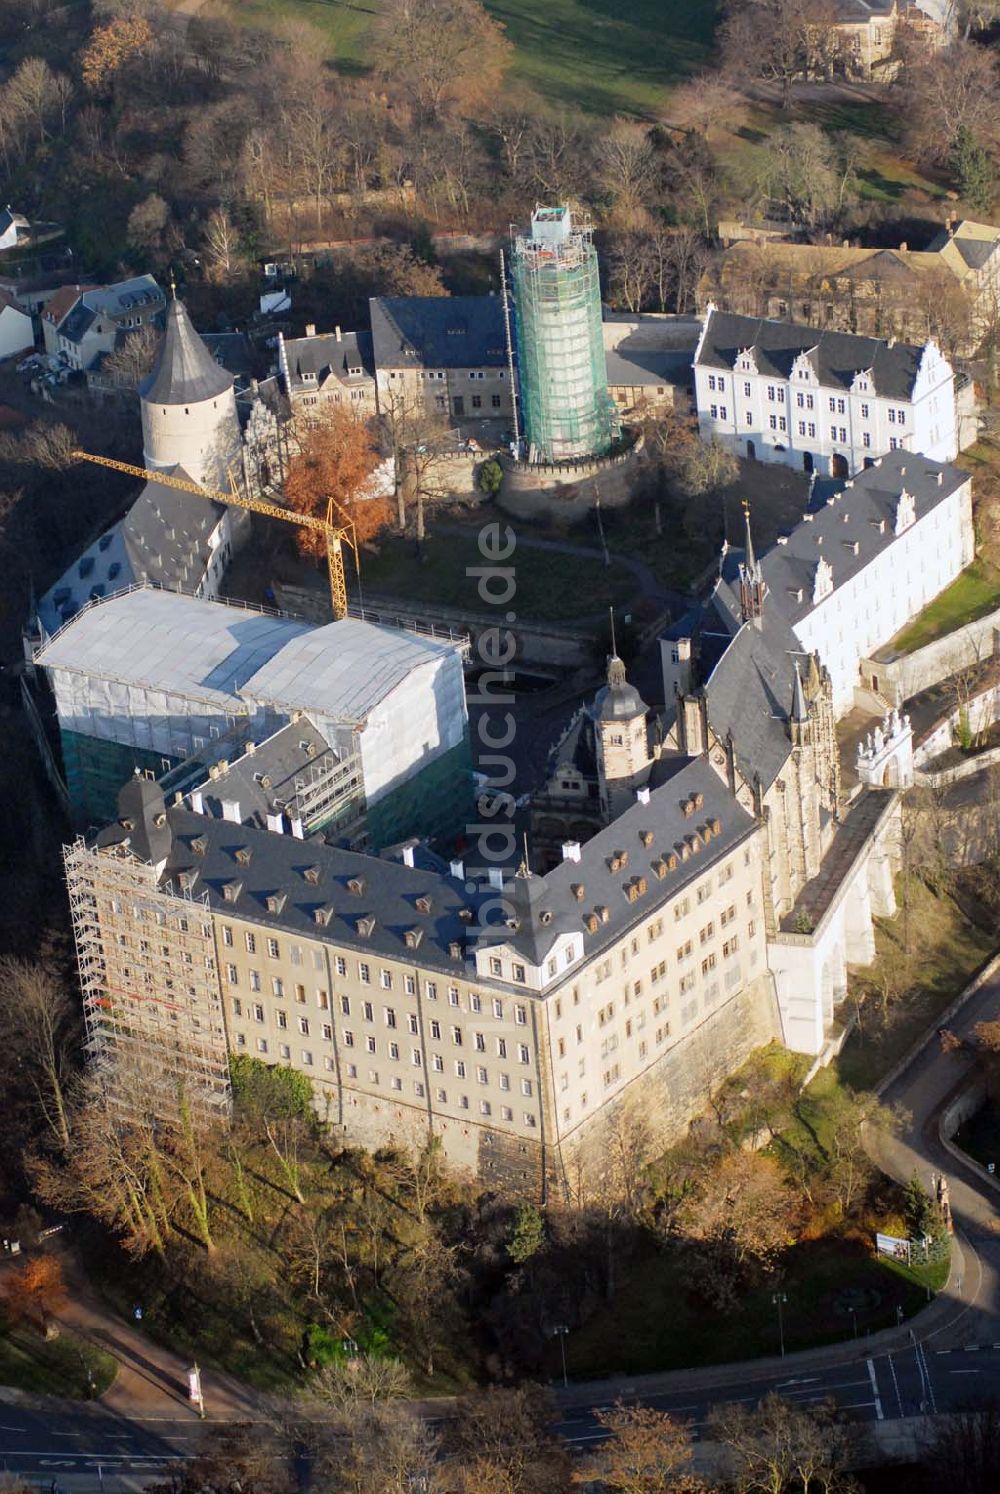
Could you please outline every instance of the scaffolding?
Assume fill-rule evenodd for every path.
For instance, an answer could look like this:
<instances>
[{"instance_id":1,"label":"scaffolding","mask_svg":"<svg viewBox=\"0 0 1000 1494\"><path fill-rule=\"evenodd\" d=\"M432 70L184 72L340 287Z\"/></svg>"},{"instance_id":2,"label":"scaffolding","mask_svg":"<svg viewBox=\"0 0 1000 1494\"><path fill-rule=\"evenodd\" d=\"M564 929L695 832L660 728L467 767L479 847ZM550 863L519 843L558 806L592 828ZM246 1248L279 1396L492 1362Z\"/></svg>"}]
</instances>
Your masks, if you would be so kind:
<instances>
[{"instance_id":1,"label":"scaffolding","mask_svg":"<svg viewBox=\"0 0 1000 1494\"><path fill-rule=\"evenodd\" d=\"M598 262L589 219L572 220L568 207L537 208L532 216L530 236L513 235L512 267L522 424L529 462L557 462L606 455L619 431L616 408L609 394L603 340Z\"/></svg>"},{"instance_id":2,"label":"scaffolding","mask_svg":"<svg viewBox=\"0 0 1000 1494\"><path fill-rule=\"evenodd\" d=\"M143 1108L160 1119L177 1113L181 1096L193 1110L222 1116L228 1112L230 1089L226 1034L218 973L213 920L206 896L175 895L159 888L157 868L118 848L99 849L80 838L65 849L65 867L85 1017L87 1057L114 1101L133 1108L139 1095Z\"/></svg>"}]
</instances>

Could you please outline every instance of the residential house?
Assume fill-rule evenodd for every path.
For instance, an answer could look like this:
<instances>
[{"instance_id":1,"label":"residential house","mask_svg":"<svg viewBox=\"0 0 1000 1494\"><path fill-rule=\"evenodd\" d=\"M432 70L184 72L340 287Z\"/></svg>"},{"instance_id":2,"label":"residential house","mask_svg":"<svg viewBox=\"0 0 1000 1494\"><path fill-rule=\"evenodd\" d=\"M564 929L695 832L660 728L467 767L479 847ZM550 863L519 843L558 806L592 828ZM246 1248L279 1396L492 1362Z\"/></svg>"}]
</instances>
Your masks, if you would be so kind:
<instances>
[{"instance_id":1,"label":"residential house","mask_svg":"<svg viewBox=\"0 0 1000 1494\"><path fill-rule=\"evenodd\" d=\"M164 294L153 277L148 274L107 286L67 287L51 298L41 314L45 349L51 356L59 356L73 369L86 371L101 354L111 352L120 333L137 329L163 314L166 303Z\"/></svg>"},{"instance_id":2,"label":"residential house","mask_svg":"<svg viewBox=\"0 0 1000 1494\"><path fill-rule=\"evenodd\" d=\"M0 359L9 358L34 347L34 333L31 315L25 311L12 294L0 285Z\"/></svg>"},{"instance_id":3,"label":"residential house","mask_svg":"<svg viewBox=\"0 0 1000 1494\"><path fill-rule=\"evenodd\" d=\"M324 410L338 404L365 419L376 416L378 408L372 337L369 332L343 332L338 325L332 333L317 335L315 326L310 323L303 338L285 338L282 332L278 332L278 374L293 415L303 415L306 419L321 415Z\"/></svg>"}]
</instances>

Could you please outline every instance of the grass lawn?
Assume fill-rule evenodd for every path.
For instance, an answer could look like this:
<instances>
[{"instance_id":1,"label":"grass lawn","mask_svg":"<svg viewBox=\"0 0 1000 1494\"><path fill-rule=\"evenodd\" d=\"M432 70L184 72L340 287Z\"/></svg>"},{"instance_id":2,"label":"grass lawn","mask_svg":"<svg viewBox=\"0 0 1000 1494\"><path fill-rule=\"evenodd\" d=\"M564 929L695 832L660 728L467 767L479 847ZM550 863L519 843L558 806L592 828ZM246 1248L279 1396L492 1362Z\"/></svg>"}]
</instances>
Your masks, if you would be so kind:
<instances>
[{"instance_id":1,"label":"grass lawn","mask_svg":"<svg viewBox=\"0 0 1000 1494\"><path fill-rule=\"evenodd\" d=\"M29 1329L19 1328L0 1334L0 1385L35 1393L83 1400L101 1394L113 1383L117 1367L114 1358L108 1353L65 1331L57 1338L47 1341ZM88 1380L88 1368L93 1378L93 1393Z\"/></svg>"},{"instance_id":2,"label":"grass lawn","mask_svg":"<svg viewBox=\"0 0 1000 1494\"><path fill-rule=\"evenodd\" d=\"M712 0L534 0L485 0L486 8L505 25L515 50L510 76L531 86L551 102L602 114L624 112L654 117L662 110L668 88L705 61L712 39L715 13ZM368 32L380 6L377 0L286 0L211 0L211 8L255 27L275 27L291 21L314 28L319 45L335 67L349 73L365 72L369 66Z\"/></svg>"},{"instance_id":3,"label":"grass lawn","mask_svg":"<svg viewBox=\"0 0 1000 1494\"><path fill-rule=\"evenodd\" d=\"M597 1377L614 1371L630 1374L750 1359L780 1352L773 1282L748 1293L732 1311L714 1312L683 1288L675 1258L651 1252L613 1300L565 1340L569 1374L578 1378ZM895 1325L899 1306L907 1317L926 1305L928 1283L932 1291L942 1286L948 1271L944 1262L929 1268L905 1268L873 1256L861 1242L827 1238L794 1247L785 1258L785 1272L780 1288L789 1299L783 1309L785 1348L790 1351L851 1338L856 1320L858 1335ZM558 1371L558 1347L548 1365L554 1376Z\"/></svg>"},{"instance_id":4,"label":"grass lawn","mask_svg":"<svg viewBox=\"0 0 1000 1494\"><path fill-rule=\"evenodd\" d=\"M566 0L485 0L487 10L505 24L516 49L511 76L522 79L550 101L581 108L596 114L624 112L655 116L663 107L667 88L704 63L712 40L715 17L714 0Z\"/></svg>"},{"instance_id":5,"label":"grass lawn","mask_svg":"<svg viewBox=\"0 0 1000 1494\"><path fill-rule=\"evenodd\" d=\"M954 1137L955 1144L985 1167L992 1163L1000 1168L1000 1111L994 1101L989 1100L959 1128Z\"/></svg>"},{"instance_id":6,"label":"grass lawn","mask_svg":"<svg viewBox=\"0 0 1000 1494\"><path fill-rule=\"evenodd\" d=\"M982 617L1000 606L1000 574L980 556L962 573L905 628L891 642L889 647L902 655L911 653L967 623Z\"/></svg>"},{"instance_id":7,"label":"grass lawn","mask_svg":"<svg viewBox=\"0 0 1000 1494\"><path fill-rule=\"evenodd\" d=\"M937 1018L996 949L995 937L967 920L951 897L933 895L922 882L915 880L909 886L909 922L912 944L909 958L915 974L915 984L893 1004L889 1021L881 1025L862 1018L862 1027L854 1029L834 1066L840 1078L856 1091L871 1088ZM902 908L894 920L878 920L876 927L877 962L902 963L907 958L903 943L906 933L906 916ZM903 897L902 888L897 883L897 898Z\"/></svg>"},{"instance_id":8,"label":"grass lawn","mask_svg":"<svg viewBox=\"0 0 1000 1494\"><path fill-rule=\"evenodd\" d=\"M493 610L478 594L478 578L467 576L466 569L486 565L474 534L433 534L425 541L422 558L417 557L412 541L393 538L381 542L378 554L362 553L362 582L365 594L389 595L409 601L425 601L470 612L487 613ZM522 544L505 564L513 565L516 593L508 605L523 619L560 622L601 614L610 604L618 605L634 597L637 581L625 567L615 562L607 569L602 562L534 549ZM349 585L354 593L353 579L348 566Z\"/></svg>"}]
</instances>

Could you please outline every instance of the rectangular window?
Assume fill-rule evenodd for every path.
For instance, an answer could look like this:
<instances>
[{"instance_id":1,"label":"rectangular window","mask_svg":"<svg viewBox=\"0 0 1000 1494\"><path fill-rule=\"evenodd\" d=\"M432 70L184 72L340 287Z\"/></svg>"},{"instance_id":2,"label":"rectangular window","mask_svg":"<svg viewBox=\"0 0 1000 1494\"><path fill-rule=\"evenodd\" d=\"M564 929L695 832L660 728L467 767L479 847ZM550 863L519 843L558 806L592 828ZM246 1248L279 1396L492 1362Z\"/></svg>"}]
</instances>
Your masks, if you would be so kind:
<instances>
[{"instance_id":1,"label":"rectangular window","mask_svg":"<svg viewBox=\"0 0 1000 1494\"><path fill-rule=\"evenodd\" d=\"M518 1044L518 1056L520 1061L525 1064L530 1063L529 1047L524 1044Z\"/></svg>"},{"instance_id":2,"label":"rectangular window","mask_svg":"<svg viewBox=\"0 0 1000 1494\"><path fill-rule=\"evenodd\" d=\"M272 994L277 998L283 998L284 992L283 981L279 976L272 978Z\"/></svg>"},{"instance_id":3,"label":"rectangular window","mask_svg":"<svg viewBox=\"0 0 1000 1494\"><path fill-rule=\"evenodd\" d=\"M259 972L255 970L248 971L250 989L255 992L261 991L261 980Z\"/></svg>"},{"instance_id":4,"label":"rectangular window","mask_svg":"<svg viewBox=\"0 0 1000 1494\"><path fill-rule=\"evenodd\" d=\"M384 1007L384 1015L385 1025L390 1028L395 1029L397 1025L395 1009Z\"/></svg>"},{"instance_id":5,"label":"rectangular window","mask_svg":"<svg viewBox=\"0 0 1000 1494\"><path fill-rule=\"evenodd\" d=\"M306 1050L302 1050L301 1056L302 1062L305 1066L312 1066L314 1061L311 1051Z\"/></svg>"},{"instance_id":6,"label":"rectangular window","mask_svg":"<svg viewBox=\"0 0 1000 1494\"><path fill-rule=\"evenodd\" d=\"M404 988L407 995L415 995L417 987L415 977L411 975L404 976Z\"/></svg>"},{"instance_id":7,"label":"rectangular window","mask_svg":"<svg viewBox=\"0 0 1000 1494\"><path fill-rule=\"evenodd\" d=\"M272 938L268 938L267 945L268 956L275 959L279 958L279 944L277 939Z\"/></svg>"},{"instance_id":8,"label":"rectangular window","mask_svg":"<svg viewBox=\"0 0 1000 1494\"><path fill-rule=\"evenodd\" d=\"M432 1063L433 1069L437 1072L443 1072L444 1068L444 1062L442 1057L435 1053L432 1058Z\"/></svg>"},{"instance_id":9,"label":"rectangular window","mask_svg":"<svg viewBox=\"0 0 1000 1494\"><path fill-rule=\"evenodd\" d=\"M512 978L519 983L524 983L526 980L526 974L524 965L516 962L512 964Z\"/></svg>"},{"instance_id":10,"label":"rectangular window","mask_svg":"<svg viewBox=\"0 0 1000 1494\"><path fill-rule=\"evenodd\" d=\"M251 932L245 932L245 947L247 952L252 954L256 952L256 946L255 935Z\"/></svg>"},{"instance_id":11,"label":"rectangular window","mask_svg":"<svg viewBox=\"0 0 1000 1494\"><path fill-rule=\"evenodd\" d=\"M749 381L745 381L743 385L743 392L745 397L750 397L751 393L751 385Z\"/></svg>"},{"instance_id":12,"label":"rectangular window","mask_svg":"<svg viewBox=\"0 0 1000 1494\"><path fill-rule=\"evenodd\" d=\"M860 412L863 419L869 419L869 405L866 403L862 403L860 407Z\"/></svg>"},{"instance_id":13,"label":"rectangular window","mask_svg":"<svg viewBox=\"0 0 1000 1494\"><path fill-rule=\"evenodd\" d=\"M228 947L233 947L233 932L231 926L223 926L222 931L224 945Z\"/></svg>"},{"instance_id":14,"label":"rectangular window","mask_svg":"<svg viewBox=\"0 0 1000 1494\"><path fill-rule=\"evenodd\" d=\"M836 413L836 400L832 397L830 397L829 402L829 409L831 413Z\"/></svg>"},{"instance_id":15,"label":"rectangular window","mask_svg":"<svg viewBox=\"0 0 1000 1494\"><path fill-rule=\"evenodd\" d=\"M346 976L346 959L341 956L337 956L335 962L336 973L340 976Z\"/></svg>"},{"instance_id":16,"label":"rectangular window","mask_svg":"<svg viewBox=\"0 0 1000 1494\"><path fill-rule=\"evenodd\" d=\"M433 1018L430 1023L430 1029L432 1038L436 1040L440 1040L441 1034L441 1029L440 1022Z\"/></svg>"},{"instance_id":17,"label":"rectangular window","mask_svg":"<svg viewBox=\"0 0 1000 1494\"><path fill-rule=\"evenodd\" d=\"M797 423L798 433L800 436L804 436L806 433L806 424L804 421L800 421Z\"/></svg>"},{"instance_id":18,"label":"rectangular window","mask_svg":"<svg viewBox=\"0 0 1000 1494\"><path fill-rule=\"evenodd\" d=\"M228 982L234 985L238 983L238 974L237 967L232 964L227 964L226 969Z\"/></svg>"},{"instance_id":19,"label":"rectangular window","mask_svg":"<svg viewBox=\"0 0 1000 1494\"><path fill-rule=\"evenodd\" d=\"M767 385L767 398L769 402L775 402L776 395L775 386L771 385Z\"/></svg>"},{"instance_id":20,"label":"rectangular window","mask_svg":"<svg viewBox=\"0 0 1000 1494\"><path fill-rule=\"evenodd\" d=\"M871 448L871 434L867 431L862 434L863 447L867 449Z\"/></svg>"},{"instance_id":21,"label":"rectangular window","mask_svg":"<svg viewBox=\"0 0 1000 1494\"><path fill-rule=\"evenodd\" d=\"M398 1061L399 1059L399 1045L395 1042L390 1042L389 1047L389 1056L391 1060Z\"/></svg>"},{"instance_id":22,"label":"rectangular window","mask_svg":"<svg viewBox=\"0 0 1000 1494\"><path fill-rule=\"evenodd\" d=\"M844 399L840 398L837 401L837 413L841 414L845 414L845 403Z\"/></svg>"},{"instance_id":23,"label":"rectangular window","mask_svg":"<svg viewBox=\"0 0 1000 1494\"><path fill-rule=\"evenodd\" d=\"M416 1015L410 1012L407 1019L408 1029L412 1036L418 1034L418 1021Z\"/></svg>"},{"instance_id":24,"label":"rectangular window","mask_svg":"<svg viewBox=\"0 0 1000 1494\"><path fill-rule=\"evenodd\" d=\"M474 1033L474 1045L477 1052L486 1052L486 1047L485 1036L481 1033Z\"/></svg>"},{"instance_id":25,"label":"rectangular window","mask_svg":"<svg viewBox=\"0 0 1000 1494\"><path fill-rule=\"evenodd\" d=\"M452 1026L450 1030L451 1034L451 1038L453 1045L460 1046L462 1045L462 1033L460 1027L456 1026Z\"/></svg>"},{"instance_id":26,"label":"rectangular window","mask_svg":"<svg viewBox=\"0 0 1000 1494\"><path fill-rule=\"evenodd\" d=\"M242 1016L242 1003L240 998L232 998L232 1010L234 1015L238 1017Z\"/></svg>"},{"instance_id":27,"label":"rectangular window","mask_svg":"<svg viewBox=\"0 0 1000 1494\"><path fill-rule=\"evenodd\" d=\"M455 1007L459 1007L459 989L455 986L449 986L448 993L448 1001L450 1006Z\"/></svg>"},{"instance_id":28,"label":"rectangular window","mask_svg":"<svg viewBox=\"0 0 1000 1494\"><path fill-rule=\"evenodd\" d=\"M786 418L787 417L781 416L779 418L779 429L781 432L785 432L787 427Z\"/></svg>"},{"instance_id":29,"label":"rectangular window","mask_svg":"<svg viewBox=\"0 0 1000 1494\"><path fill-rule=\"evenodd\" d=\"M724 421L727 419L727 406L720 406L719 411L719 418Z\"/></svg>"},{"instance_id":30,"label":"rectangular window","mask_svg":"<svg viewBox=\"0 0 1000 1494\"><path fill-rule=\"evenodd\" d=\"M893 408L889 408L888 413L888 419L889 423L894 424L895 422L895 411Z\"/></svg>"},{"instance_id":31,"label":"rectangular window","mask_svg":"<svg viewBox=\"0 0 1000 1494\"><path fill-rule=\"evenodd\" d=\"M295 998L298 1004L305 1004L306 998L305 986L299 983L295 985Z\"/></svg>"},{"instance_id":32,"label":"rectangular window","mask_svg":"<svg viewBox=\"0 0 1000 1494\"><path fill-rule=\"evenodd\" d=\"M350 1014L350 1001L348 997L343 994L340 998L340 1006L342 1014L349 1016Z\"/></svg>"},{"instance_id":33,"label":"rectangular window","mask_svg":"<svg viewBox=\"0 0 1000 1494\"><path fill-rule=\"evenodd\" d=\"M777 429L777 416L773 414L769 416L769 428L775 432Z\"/></svg>"},{"instance_id":34,"label":"rectangular window","mask_svg":"<svg viewBox=\"0 0 1000 1494\"><path fill-rule=\"evenodd\" d=\"M373 1004L367 1001L363 1003L363 1015L365 1020L370 1022L373 1021Z\"/></svg>"},{"instance_id":35,"label":"rectangular window","mask_svg":"<svg viewBox=\"0 0 1000 1494\"><path fill-rule=\"evenodd\" d=\"M428 1000L437 1000L437 983L428 981L425 986L425 993Z\"/></svg>"},{"instance_id":36,"label":"rectangular window","mask_svg":"<svg viewBox=\"0 0 1000 1494\"><path fill-rule=\"evenodd\" d=\"M466 1067L464 1061L458 1060L454 1064L456 1076L464 1079L466 1076Z\"/></svg>"},{"instance_id":37,"label":"rectangular window","mask_svg":"<svg viewBox=\"0 0 1000 1494\"><path fill-rule=\"evenodd\" d=\"M383 989L392 989L392 974L389 970L382 969L380 973L381 985Z\"/></svg>"},{"instance_id":38,"label":"rectangular window","mask_svg":"<svg viewBox=\"0 0 1000 1494\"><path fill-rule=\"evenodd\" d=\"M258 1004L254 1004L253 1009L253 1016L256 1021L263 1024L264 1018L264 1010L262 1005Z\"/></svg>"},{"instance_id":39,"label":"rectangular window","mask_svg":"<svg viewBox=\"0 0 1000 1494\"><path fill-rule=\"evenodd\" d=\"M279 1029L287 1029L287 1014L279 1008L275 1013L277 1025Z\"/></svg>"},{"instance_id":40,"label":"rectangular window","mask_svg":"<svg viewBox=\"0 0 1000 1494\"><path fill-rule=\"evenodd\" d=\"M325 1041L332 1041L332 1026L329 1024L322 1024L322 1036Z\"/></svg>"},{"instance_id":41,"label":"rectangular window","mask_svg":"<svg viewBox=\"0 0 1000 1494\"><path fill-rule=\"evenodd\" d=\"M718 419L718 407L715 403L710 406L710 414L713 419Z\"/></svg>"},{"instance_id":42,"label":"rectangular window","mask_svg":"<svg viewBox=\"0 0 1000 1494\"><path fill-rule=\"evenodd\" d=\"M370 968L368 964L361 962L358 967L359 975L359 979L362 984L370 984Z\"/></svg>"},{"instance_id":43,"label":"rectangular window","mask_svg":"<svg viewBox=\"0 0 1000 1494\"><path fill-rule=\"evenodd\" d=\"M354 1047L354 1035L352 1031L344 1030L342 1034L344 1045L348 1047Z\"/></svg>"},{"instance_id":44,"label":"rectangular window","mask_svg":"<svg viewBox=\"0 0 1000 1494\"><path fill-rule=\"evenodd\" d=\"M298 1028L301 1035L309 1035L309 1020L304 1017L299 1017L298 1022Z\"/></svg>"},{"instance_id":45,"label":"rectangular window","mask_svg":"<svg viewBox=\"0 0 1000 1494\"><path fill-rule=\"evenodd\" d=\"M377 1050L375 1038L370 1035L366 1037L366 1049L371 1054L375 1054Z\"/></svg>"}]
</instances>

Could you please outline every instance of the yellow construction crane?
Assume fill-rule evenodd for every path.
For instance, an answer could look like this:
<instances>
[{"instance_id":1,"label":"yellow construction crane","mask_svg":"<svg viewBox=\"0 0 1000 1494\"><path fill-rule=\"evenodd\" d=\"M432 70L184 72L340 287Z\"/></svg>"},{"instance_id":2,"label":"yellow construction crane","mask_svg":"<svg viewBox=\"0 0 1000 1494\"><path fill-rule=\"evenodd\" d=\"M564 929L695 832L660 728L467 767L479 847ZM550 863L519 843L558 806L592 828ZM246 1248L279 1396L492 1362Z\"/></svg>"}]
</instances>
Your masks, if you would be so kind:
<instances>
[{"instance_id":1,"label":"yellow construction crane","mask_svg":"<svg viewBox=\"0 0 1000 1494\"><path fill-rule=\"evenodd\" d=\"M70 453L73 459L90 462L138 478L159 483L165 486L320 532L325 536L331 601L334 618L339 620L347 615L348 605L342 546L345 542L351 547L357 563L358 555L354 523L344 515L341 524L334 523L334 510L340 507L333 498L328 500L325 518L299 513L262 500L243 496L237 491L230 474L231 491L227 493L207 488L192 481L77 449Z\"/></svg>"}]
</instances>

